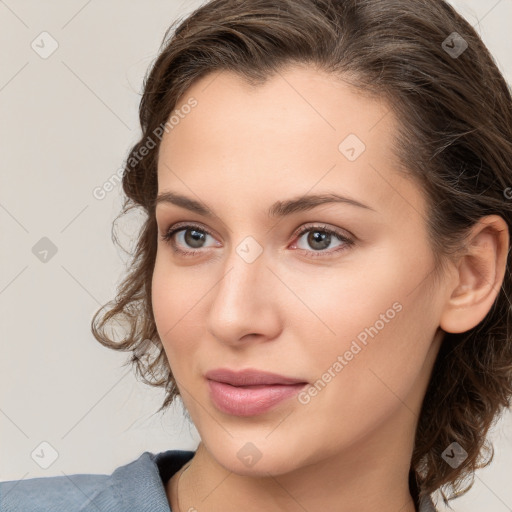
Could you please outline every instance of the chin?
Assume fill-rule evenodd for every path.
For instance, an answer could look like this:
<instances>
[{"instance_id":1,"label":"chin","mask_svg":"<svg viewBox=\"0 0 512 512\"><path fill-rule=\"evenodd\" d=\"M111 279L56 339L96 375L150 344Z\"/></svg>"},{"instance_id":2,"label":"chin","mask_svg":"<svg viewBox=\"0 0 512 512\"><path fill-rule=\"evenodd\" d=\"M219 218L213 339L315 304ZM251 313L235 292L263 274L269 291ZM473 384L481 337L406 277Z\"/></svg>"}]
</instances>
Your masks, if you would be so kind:
<instances>
[{"instance_id":1,"label":"chin","mask_svg":"<svg viewBox=\"0 0 512 512\"><path fill-rule=\"evenodd\" d=\"M260 439L253 435L250 441L246 435L238 438L230 438L223 443L213 442L214 449L209 451L212 458L226 470L242 476L261 477L268 477L268 474L277 475L284 474L294 470L302 463L307 464L308 462L297 457L297 453L302 453L304 448L300 449L292 444L287 446L282 443L278 446L264 436Z\"/></svg>"}]
</instances>

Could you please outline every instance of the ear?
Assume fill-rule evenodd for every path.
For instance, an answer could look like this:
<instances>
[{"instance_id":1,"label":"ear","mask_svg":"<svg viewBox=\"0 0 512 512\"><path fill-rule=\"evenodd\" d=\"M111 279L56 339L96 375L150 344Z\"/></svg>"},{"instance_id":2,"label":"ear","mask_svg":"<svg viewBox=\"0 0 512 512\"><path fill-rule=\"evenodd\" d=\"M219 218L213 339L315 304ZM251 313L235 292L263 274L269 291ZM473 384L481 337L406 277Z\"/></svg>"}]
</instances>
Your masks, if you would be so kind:
<instances>
[{"instance_id":1,"label":"ear","mask_svg":"<svg viewBox=\"0 0 512 512\"><path fill-rule=\"evenodd\" d=\"M440 326L444 331L454 333L466 332L480 323L490 310L499 292L503 282L509 249L509 232L507 224L502 217L495 215L490 215L480 219L471 229L467 241L466 250L458 262L455 283L450 297L445 305L440 321Z\"/></svg>"}]
</instances>

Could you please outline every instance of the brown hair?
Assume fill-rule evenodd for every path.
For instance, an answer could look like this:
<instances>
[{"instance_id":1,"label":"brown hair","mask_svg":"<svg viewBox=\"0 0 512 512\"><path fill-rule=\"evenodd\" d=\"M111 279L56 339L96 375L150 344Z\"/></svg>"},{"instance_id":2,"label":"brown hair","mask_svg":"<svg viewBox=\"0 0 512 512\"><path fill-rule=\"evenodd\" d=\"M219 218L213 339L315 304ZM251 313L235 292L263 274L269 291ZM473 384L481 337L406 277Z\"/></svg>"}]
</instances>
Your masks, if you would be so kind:
<instances>
[{"instance_id":1,"label":"brown hair","mask_svg":"<svg viewBox=\"0 0 512 512\"><path fill-rule=\"evenodd\" d=\"M210 72L231 70L253 85L261 84L287 64L302 63L334 74L364 93L386 100L400 123L394 149L407 174L423 186L429 206L428 231L436 261L435 275L439 275L446 257L452 258L463 245L468 228L487 214L499 214L511 229L512 209L505 192L511 180L512 158L512 101L510 91L494 60L472 26L442 0L212 0L166 31L159 55L145 79L139 112L142 136L129 153L123 178L123 189L127 196L121 215L136 207L143 207L145 218L128 272L118 290L117 298L96 312L91 324L94 336L101 343L113 349L133 352L129 361L147 384L164 387L167 393L160 411L168 407L179 393L157 332L152 312L151 287L157 244L155 209L159 139L145 157L140 159L141 149L158 134L187 88ZM494 452L485 437L502 409L509 406L512 393L512 346L509 296L511 292L510 251L503 286L485 319L468 332L456 334L446 332L422 406L411 463L422 496L447 486L459 495L472 488L475 469L488 465ZM458 468L452 468L440 455L453 442L459 443L469 455ZM130 330L120 343L104 332L109 322L124 317ZM469 46L459 56L447 51L455 45L452 33L457 32ZM168 33L178 24L173 36ZM467 477L472 479L464 488Z\"/></svg>"}]
</instances>

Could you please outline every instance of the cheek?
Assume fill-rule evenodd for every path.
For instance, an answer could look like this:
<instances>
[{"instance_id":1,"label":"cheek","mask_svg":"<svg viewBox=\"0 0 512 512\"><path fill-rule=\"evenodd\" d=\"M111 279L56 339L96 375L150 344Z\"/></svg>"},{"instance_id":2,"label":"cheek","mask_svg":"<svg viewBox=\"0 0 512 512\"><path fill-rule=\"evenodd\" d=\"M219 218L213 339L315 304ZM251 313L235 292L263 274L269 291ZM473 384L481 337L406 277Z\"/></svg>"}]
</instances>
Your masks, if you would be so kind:
<instances>
[{"instance_id":1,"label":"cheek","mask_svg":"<svg viewBox=\"0 0 512 512\"><path fill-rule=\"evenodd\" d=\"M398 252L390 249L387 253L383 251L376 257L364 262L365 271L340 272L330 283L314 281L318 286L298 289L310 309L316 313L317 318L302 308L301 314L295 316L295 339L300 340L310 364L309 376L318 380L318 394L325 394L325 398L357 409L359 403L377 403L386 397L396 400L392 392L400 396L406 396L421 372L436 328L436 305L425 291L428 279L418 286L431 269L428 251L423 257L409 258L406 251Z\"/></svg>"},{"instance_id":2,"label":"cheek","mask_svg":"<svg viewBox=\"0 0 512 512\"><path fill-rule=\"evenodd\" d=\"M163 259L157 256L152 282L152 306L157 330L173 372L178 371L179 365L174 364L176 360L184 361L187 357L191 358L196 351L196 346L201 338L200 331L202 327L197 318L204 318L204 313L201 308L205 301L201 301L205 292L202 287L194 286L189 277L185 277L185 272L181 272L178 268L169 268Z\"/></svg>"},{"instance_id":3,"label":"cheek","mask_svg":"<svg viewBox=\"0 0 512 512\"><path fill-rule=\"evenodd\" d=\"M389 300L384 299L381 303L373 302L367 304L364 319L354 311L354 317L347 316L344 323L340 317L335 329L340 333L335 342L323 345L321 350L310 350L305 360L309 360L311 384L299 398L298 410L305 430L323 439L321 443L327 453L335 446L341 448L369 436L392 416L408 418L415 415L419 385L423 380L424 365L432 335L421 323L413 324L425 310L417 302L403 299L388 311ZM380 311L385 315L387 310L387 323L379 318ZM347 302L345 311L351 312Z\"/></svg>"},{"instance_id":4,"label":"cheek","mask_svg":"<svg viewBox=\"0 0 512 512\"><path fill-rule=\"evenodd\" d=\"M403 262L393 254L375 250L356 254L337 268L311 269L307 275L282 268L279 274L292 292L284 289L280 294L280 310L285 312L286 326L294 333L292 337L302 344L304 348L314 356L313 360L321 361L324 365L335 354L342 354L349 349L353 340L358 339L362 344L378 331L377 337L383 338L382 334L389 330L397 317L405 294L407 278L399 271L404 268Z\"/></svg>"}]
</instances>

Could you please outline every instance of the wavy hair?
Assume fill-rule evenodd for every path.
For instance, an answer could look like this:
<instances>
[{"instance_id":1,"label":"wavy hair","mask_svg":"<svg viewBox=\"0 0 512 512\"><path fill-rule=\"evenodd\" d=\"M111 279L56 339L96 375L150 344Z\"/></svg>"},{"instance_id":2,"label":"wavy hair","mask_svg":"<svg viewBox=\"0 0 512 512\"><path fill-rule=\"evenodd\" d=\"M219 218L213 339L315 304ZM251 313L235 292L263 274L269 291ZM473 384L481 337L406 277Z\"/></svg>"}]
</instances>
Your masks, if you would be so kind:
<instances>
[{"instance_id":1,"label":"wavy hair","mask_svg":"<svg viewBox=\"0 0 512 512\"><path fill-rule=\"evenodd\" d=\"M464 246L466 232L484 215L499 214L511 229L512 206L506 191L512 180L512 101L510 89L476 30L444 0L212 0L199 8L183 20L178 20L166 31L158 55L145 76L139 114L142 134L127 156L122 183L126 198L120 216L137 207L144 215L144 222L138 235L127 273L117 289L117 297L95 313L91 325L94 337L108 348L131 352L130 362L144 382L167 390L160 411L170 406L179 393L157 332L152 310L151 287L157 244L155 205L157 190L157 161L161 132L181 97L194 82L211 72L232 71L252 85L262 84L287 64L300 63L334 74L364 93L385 100L400 124L393 148L408 177L416 179L424 191L429 212L426 220L437 271ZM503 285L490 311L479 325L464 333L445 333L419 417L410 469L422 496L439 489L445 502L468 491L474 483L474 471L489 464L494 454L486 435L504 408L509 407L512 394L512 371L511 302L510 251ZM453 468L440 456L453 441L459 443L469 454L460 466ZM109 324L123 319L125 338L118 342L105 331ZM468 46L459 56L449 51L464 41ZM451 490L454 494L448 499L443 490Z\"/></svg>"}]
</instances>

